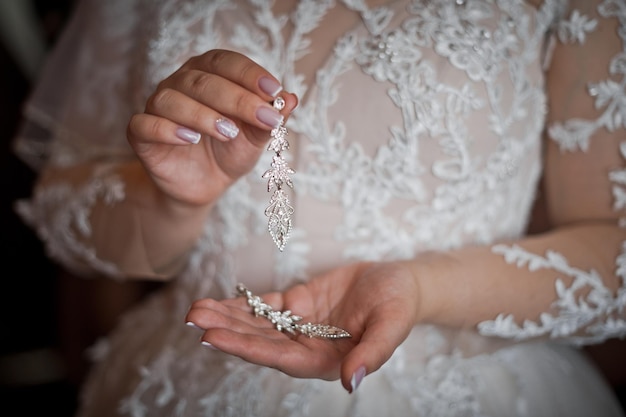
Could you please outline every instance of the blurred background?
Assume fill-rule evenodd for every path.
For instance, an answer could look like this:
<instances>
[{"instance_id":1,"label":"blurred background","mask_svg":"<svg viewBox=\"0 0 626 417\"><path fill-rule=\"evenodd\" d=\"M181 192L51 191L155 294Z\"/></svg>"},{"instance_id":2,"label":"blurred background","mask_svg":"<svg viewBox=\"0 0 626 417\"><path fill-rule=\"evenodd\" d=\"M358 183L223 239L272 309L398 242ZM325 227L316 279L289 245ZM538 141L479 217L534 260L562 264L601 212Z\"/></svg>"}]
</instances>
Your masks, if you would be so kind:
<instances>
[{"instance_id":1,"label":"blurred background","mask_svg":"<svg viewBox=\"0 0 626 417\"><path fill-rule=\"evenodd\" d=\"M67 369L60 353L57 327L58 321L57 289L58 283L57 268L46 259L40 242L15 214L12 205L16 199L27 196L35 174L12 154L11 143L19 125L21 106L36 78L46 53L57 37L72 6L72 0L29 1L25 0L0 0L0 133L2 140L1 170L2 208L0 215L3 242L1 254L3 275L0 281L0 372L0 400L3 405L3 414L9 416L9 410L15 410L15 416L34 416L53 411L58 416L70 416L75 406L76 389L68 377Z\"/></svg>"},{"instance_id":2,"label":"blurred background","mask_svg":"<svg viewBox=\"0 0 626 417\"><path fill-rule=\"evenodd\" d=\"M152 283L120 283L109 280L86 279L68 274L47 259L41 242L14 212L13 205L16 200L28 196L35 179L35 173L12 153L12 142L20 126L22 106L34 85L46 55L60 34L72 10L74 0L0 0L0 136L3 144L0 164L1 198L0 229L3 241L1 254L3 275L0 282L0 402L3 408L2 415L23 417L46 415L52 412L59 417L71 417L75 411L78 388L84 377L88 362L85 351L97 338L105 334L114 324L119 314L157 285Z\"/></svg>"},{"instance_id":3,"label":"blurred background","mask_svg":"<svg viewBox=\"0 0 626 417\"><path fill-rule=\"evenodd\" d=\"M75 411L78 388L87 368L85 349L114 325L118 315L160 284L142 283L119 283L108 280L91 280L72 276L61 270L47 259L41 243L30 229L25 226L13 210L14 201L28 196L35 177L34 173L12 153L11 143L19 127L21 108L35 82L46 54L54 44L72 10L73 0L0 0L0 134L2 141L1 169L2 209L0 214L2 241L3 276L0 280L0 401L3 407L2 415L11 416L8 410L15 410L15 416L37 416L53 412L56 417L71 417ZM591 357L603 370L626 408L626 341L615 341L587 349Z\"/></svg>"}]
</instances>

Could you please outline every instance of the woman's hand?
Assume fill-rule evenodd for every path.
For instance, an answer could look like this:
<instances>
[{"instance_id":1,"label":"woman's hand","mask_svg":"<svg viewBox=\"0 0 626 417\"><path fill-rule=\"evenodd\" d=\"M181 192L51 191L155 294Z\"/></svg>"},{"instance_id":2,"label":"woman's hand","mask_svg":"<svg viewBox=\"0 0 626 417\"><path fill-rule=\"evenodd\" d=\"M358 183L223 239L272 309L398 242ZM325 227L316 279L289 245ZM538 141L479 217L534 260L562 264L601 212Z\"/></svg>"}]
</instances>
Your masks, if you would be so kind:
<instances>
[{"instance_id":1,"label":"woman's hand","mask_svg":"<svg viewBox=\"0 0 626 417\"><path fill-rule=\"evenodd\" d=\"M344 387L350 392L356 388L365 374L376 370L387 361L397 346L405 340L416 320L418 313L420 292L416 281L409 267L401 262L388 263L361 263L335 269L304 284L296 286L282 293L270 293L262 296L264 302L271 305L274 310L289 311L303 317L301 323L307 322L329 324L347 330L353 337L344 339L320 339L277 331L268 319L254 316L244 297L218 301L207 299L196 301L189 310L186 318L187 322L205 330L202 340L215 348L253 363L274 368L295 377L332 380L340 378Z\"/></svg>"},{"instance_id":2,"label":"woman's hand","mask_svg":"<svg viewBox=\"0 0 626 417\"><path fill-rule=\"evenodd\" d=\"M161 82L146 104L144 113L136 114L129 123L127 135L129 141L148 173L165 197L187 205L209 205L236 180L251 170L261 154L270 136L269 131L296 107L297 99L293 94L281 93L286 102L282 114L273 109L271 102L282 90L280 83L267 71L243 55L226 50L213 50L190 59L177 71Z\"/></svg>"}]
</instances>

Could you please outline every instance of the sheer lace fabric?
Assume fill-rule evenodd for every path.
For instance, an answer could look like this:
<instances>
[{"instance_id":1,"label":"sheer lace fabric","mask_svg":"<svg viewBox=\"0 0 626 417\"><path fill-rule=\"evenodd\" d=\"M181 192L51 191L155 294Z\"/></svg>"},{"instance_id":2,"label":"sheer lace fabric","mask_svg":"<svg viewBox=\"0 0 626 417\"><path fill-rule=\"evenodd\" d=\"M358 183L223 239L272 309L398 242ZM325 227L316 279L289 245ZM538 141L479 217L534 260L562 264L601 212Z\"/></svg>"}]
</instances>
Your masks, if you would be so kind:
<instances>
[{"instance_id":1,"label":"sheer lace fabric","mask_svg":"<svg viewBox=\"0 0 626 417\"><path fill-rule=\"evenodd\" d=\"M368 377L355 396L345 395L338 383L293 379L269 369L262 369L199 346L196 333L180 323L191 301L201 297L229 297L240 280L256 292L284 287L346 261L404 259L424 250L453 248L472 242L487 244L521 235L525 229L541 170L541 140L547 109L542 65L549 60L549 42L583 42L587 33L597 29L598 21L568 9L566 1L546 0L539 10L518 0L392 1L372 10L361 0L301 0L281 15L271 1L127 0L118 2L87 1L80 6L26 111L31 122L17 142L17 151L37 169L47 163L63 166L94 160L100 163L87 187L78 191L63 185L41 190L17 207L45 241L51 256L83 275L94 271L119 278L117 268L81 243L81 236L90 233L89 211L97 197L114 204L124 198L124 183L109 173L111 166L133 156L125 140L125 126L132 112L139 110L158 82L175 70L189 57L217 47L238 50L261 63L302 99L289 121L291 165L295 167L295 229L284 252L277 253L267 235L264 209L268 197L261 177L272 155L264 155L254 171L231 188L213 211L183 273L171 286L131 312L113 334L91 351L98 362L84 392L83 416L112 415L114 409L131 416L352 415L488 416L621 415L604 382L573 348L541 342L513 345L509 341L547 335L571 343L589 343L625 334L626 283L623 254L615 263L622 285L617 294L609 290L595 271L579 271L557 253L530 254L517 247L494 245L493 254L526 269L549 268L575 280L570 287L559 283L557 300L538 322L518 323L506 312L474 330L455 332L419 325L384 368ZM550 126L550 135L567 151L584 152L596 129L623 129L624 59L619 56L605 64L618 79L589 85L601 109L597 120L572 120ZM626 174L618 170L611 172L616 211L626 207ZM626 19L626 5L606 0L599 9L600 17ZM575 297L583 287L590 290L585 300Z\"/></svg>"}]
</instances>

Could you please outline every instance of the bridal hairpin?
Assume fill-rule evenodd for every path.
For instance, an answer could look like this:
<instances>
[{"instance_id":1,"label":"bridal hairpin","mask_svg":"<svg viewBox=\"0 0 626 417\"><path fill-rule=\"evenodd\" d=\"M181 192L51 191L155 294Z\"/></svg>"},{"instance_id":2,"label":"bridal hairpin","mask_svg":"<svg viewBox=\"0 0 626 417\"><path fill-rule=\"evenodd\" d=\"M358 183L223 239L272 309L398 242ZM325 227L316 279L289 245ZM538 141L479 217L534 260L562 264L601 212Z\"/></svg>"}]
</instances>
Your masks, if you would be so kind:
<instances>
[{"instance_id":1,"label":"bridal hairpin","mask_svg":"<svg viewBox=\"0 0 626 417\"><path fill-rule=\"evenodd\" d=\"M286 137L288 133L282 121L279 125L271 131L271 139L269 144L267 150L275 152L270 168L262 175L262 178L268 178L268 184L267 188L268 192L274 190L268 206L265 210L265 215L269 218L268 223L268 229L271 236L280 251L283 251L292 228L292 216L294 211L287 194L283 188L284 183L293 189L293 184L289 175L295 173L293 169L289 167L282 153L290 148ZM285 100L281 97L277 97L273 103L273 107L279 111L283 109L285 105Z\"/></svg>"},{"instance_id":2,"label":"bridal hairpin","mask_svg":"<svg viewBox=\"0 0 626 417\"><path fill-rule=\"evenodd\" d=\"M241 283L236 286L238 295L247 297L247 303L253 310L254 315L258 317L264 317L273 323L278 331L286 331L292 334L300 333L312 338L317 337L331 339L348 338L352 336L346 331L340 328L330 325L309 323L301 324L297 323L302 320L302 317L291 314L291 311L287 310L283 312L273 310L271 306L265 303L260 297L253 294Z\"/></svg>"}]
</instances>

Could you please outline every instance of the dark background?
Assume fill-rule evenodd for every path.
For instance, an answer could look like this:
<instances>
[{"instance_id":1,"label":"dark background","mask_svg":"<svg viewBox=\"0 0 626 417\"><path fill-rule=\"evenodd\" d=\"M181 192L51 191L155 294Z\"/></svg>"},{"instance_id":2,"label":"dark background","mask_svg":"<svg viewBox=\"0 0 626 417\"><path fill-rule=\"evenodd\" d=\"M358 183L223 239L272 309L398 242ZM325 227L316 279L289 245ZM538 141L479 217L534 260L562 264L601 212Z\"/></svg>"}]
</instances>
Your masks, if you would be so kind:
<instances>
[{"instance_id":1,"label":"dark background","mask_svg":"<svg viewBox=\"0 0 626 417\"><path fill-rule=\"evenodd\" d=\"M52 415L60 417L72 416L75 411L78 388L83 379L88 365L84 350L112 328L119 314L156 286L154 283L140 282L119 283L108 279L87 279L70 275L53 264L46 256L41 242L16 214L13 206L16 200L28 196L35 179L35 173L13 154L12 142L20 126L22 107L36 81L36 76L10 46L4 36L0 41L0 137L2 141L0 172L2 196L1 220L3 276L0 281L0 399L3 417ZM34 22L41 33L41 43L47 51L53 46L72 10L73 0L32 0ZM8 0L8 4L29 0Z\"/></svg>"},{"instance_id":2,"label":"dark background","mask_svg":"<svg viewBox=\"0 0 626 417\"><path fill-rule=\"evenodd\" d=\"M25 226L13 211L13 202L17 199L27 196L34 179L34 173L12 154L11 143L20 121L21 104L29 93L33 80L3 39L0 43L0 131L2 142L0 173L2 196L2 205L0 214L2 239L3 275L0 281L0 338L0 400L4 415L27 416L44 415L51 412L59 416L70 416L75 406L75 386L66 379L67 373L58 349L57 314L57 268L45 258L41 244L32 231ZM62 27L71 5L71 0L33 1L45 47L52 45Z\"/></svg>"},{"instance_id":3,"label":"dark background","mask_svg":"<svg viewBox=\"0 0 626 417\"><path fill-rule=\"evenodd\" d=\"M0 163L3 196L0 217L3 240L2 251L4 276L0 280L0 401L6 417L11 409L15 416L36 416L52 414L59 417L71 417L75 410L77 392L87 366L83 350L112 327L118 314L152 288L151 284L128 283L121 284L105 280L87 280L69 275L61 270L46 258L42 245L31 229L27 228L15 213L13 207L15 200L28 196L35 177L34 173L22 162L15 157L11 149L11 143L19 127L21 108L36 78L27 73L4 42L0 42L0 134L3 146ZM613 384L622 401L626 406L626 342L613 341L606 344L588 349L591 356L605 372L608 380ZM54 44L72 8L73 0L33 0L35 13L47 49Z\"/></svg>"}]
</instances>

